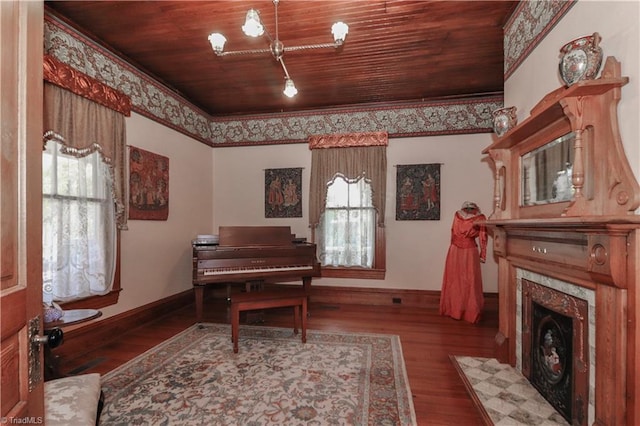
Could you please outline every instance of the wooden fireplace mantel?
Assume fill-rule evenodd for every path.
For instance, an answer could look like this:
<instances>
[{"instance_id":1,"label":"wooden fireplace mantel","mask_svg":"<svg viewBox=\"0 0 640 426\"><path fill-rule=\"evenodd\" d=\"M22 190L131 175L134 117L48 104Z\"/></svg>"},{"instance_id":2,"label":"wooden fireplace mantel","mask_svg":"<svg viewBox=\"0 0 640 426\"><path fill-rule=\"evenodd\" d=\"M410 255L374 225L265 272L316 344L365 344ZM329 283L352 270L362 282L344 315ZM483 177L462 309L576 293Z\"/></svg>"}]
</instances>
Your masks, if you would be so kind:
<instances>
[{"instance_id":1,"label":"wooden fireplace mantel","mask_svg":"<svg viewBox=\"0 0 640 426\"><path fill-rule=\"evenodd\" d=\"M601 284L627 290L637 274L636 265L629 250L633 243L635 231L640 228L640 216L630 216L626 218L618 218L606 221L589 218L578 220L574 218L565 218L541 220L521 220L487 221L486 224L493 230L493 248L496 255L506 259L514 266L537 271L543 270L546 275L594 290Z\"/></svg>"},{"instance_id":2,"label":"wooden fireplace mantel","mask_svg":"<svg viewBox=\"0 0 640 426\"><path fill-rule=\"evenodd\" d=\"M637 396L639 380L639 370L637 352L638 337L637 320L637 301L638 269L640 265L640 216L600 222L594 218L582 221L573 219L517 220L487 221L487 225L493 234L495 254L498 258L499 272L499 331L496 337L497 357L500 361L516 365L516 327L517 269L527 270L592 290L595 295L595 357L597 361L595 395L596 418L595 425L636 425Z\"/></svg>"},{"instance_id":3,"label":"wooden fireplace mantel","mask_svg":"<svg viewBox=\"0 0 640 426\"><path fill-rule=\"evenodd\" d=\"M495 166L494 211L485 223L493 237L493 249L498 261L499 331L496 337L496 356L501 361L516 366L517 270L523 269L593 291L595 295L595 356L597 363L595 378L595 418L592 423L598 425L640 425L640 405L637 401L640 383L640 329L638 319L640 272L640 215L634 213L640 205L640 189L622 147L617 122L617 105L621 97L621 89L629 80L620 75L620 63L609 56L600 78L557 89L546 96L532 109L530 117L501 137L485 150ZM557 202L525 203L526 180L523 175L522 157L569 132L575 135L572 150L571 198Z\"/></svg>"}]
</instances>

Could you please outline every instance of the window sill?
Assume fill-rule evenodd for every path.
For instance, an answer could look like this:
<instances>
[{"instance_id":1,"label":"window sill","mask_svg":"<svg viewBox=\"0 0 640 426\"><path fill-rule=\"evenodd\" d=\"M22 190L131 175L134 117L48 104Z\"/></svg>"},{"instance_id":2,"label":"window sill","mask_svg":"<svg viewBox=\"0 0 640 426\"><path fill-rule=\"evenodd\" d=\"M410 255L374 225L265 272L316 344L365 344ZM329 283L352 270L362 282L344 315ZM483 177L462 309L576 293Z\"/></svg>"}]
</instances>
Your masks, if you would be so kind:
<instances>
[{"instance_id":1,"label":"window sill","mask_svg":"<svg viewBox=\"0 0 640 426\"><path fill-rule=\"evenodd\" d=\"M385 277L386 270L382 269L347 268L333 267L321 267L321 277L334 278L368 279L383 280Z\"/></svg>"},{"instance_id":2,"label":"window sill","mask_svg":"<svg viewBox=\"0 0 640 426\"><path fill-rule=\"evenodd\" d=\"M99 296L93 296L68 302L62 303L60 305L64 310L79 309L97 309L112 305L117 304L119 298L120 290L121 289L114 290L109 293L105 295Z\"/></svg>"}]
</instances>

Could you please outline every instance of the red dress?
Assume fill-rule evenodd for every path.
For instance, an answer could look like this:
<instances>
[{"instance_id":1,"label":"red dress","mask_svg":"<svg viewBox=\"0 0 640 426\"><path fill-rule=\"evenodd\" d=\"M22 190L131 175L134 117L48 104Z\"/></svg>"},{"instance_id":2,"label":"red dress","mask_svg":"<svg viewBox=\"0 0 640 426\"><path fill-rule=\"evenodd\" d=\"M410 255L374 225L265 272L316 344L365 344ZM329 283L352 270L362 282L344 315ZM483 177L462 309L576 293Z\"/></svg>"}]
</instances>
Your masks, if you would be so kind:
<instances>
[{"instance_id":1,"label":"red dress","mask_svg":"<svg viewBox=\"0 0 640 426\"><path fill-rule=\"evenodd\" d=\"M487 234L484 225L477 224L476 221L487 220L483 214L478 214L465 217L461 212L456 212L451 229L451 244L447 255L440 300L440 314L474 323L479 322L484 303L483 288L480 264L480 260L484 261L486 257ZM479 238L480 251L476 243L476 238Z\"/></svg>"}]
</instances>

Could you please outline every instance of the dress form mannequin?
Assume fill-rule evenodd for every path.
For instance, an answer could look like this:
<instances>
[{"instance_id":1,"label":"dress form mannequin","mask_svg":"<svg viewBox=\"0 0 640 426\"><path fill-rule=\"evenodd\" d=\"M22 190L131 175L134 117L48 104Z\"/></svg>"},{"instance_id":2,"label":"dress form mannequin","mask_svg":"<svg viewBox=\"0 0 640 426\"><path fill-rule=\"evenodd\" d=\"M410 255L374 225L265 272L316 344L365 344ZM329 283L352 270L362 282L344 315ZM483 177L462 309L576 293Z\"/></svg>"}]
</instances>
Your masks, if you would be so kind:
<instances>
[{"instance_id":1,"label":"dress form mannequin","mask_svg":"<svg viewBox=\"0 0 640 426\"><path fill-rule=\"evenodd\" d=\"M486 220L485 215L481 213L479 208L474 202L466 201L455 214L451 230L451 242L447 256L442 286L440 305L440 314L474 323L479 322L484 303L482 279L480 265L486 258L487 235L485 227L477 222ZM481 249L476 242L477 238Z\"/></svg>"}]
</instances>

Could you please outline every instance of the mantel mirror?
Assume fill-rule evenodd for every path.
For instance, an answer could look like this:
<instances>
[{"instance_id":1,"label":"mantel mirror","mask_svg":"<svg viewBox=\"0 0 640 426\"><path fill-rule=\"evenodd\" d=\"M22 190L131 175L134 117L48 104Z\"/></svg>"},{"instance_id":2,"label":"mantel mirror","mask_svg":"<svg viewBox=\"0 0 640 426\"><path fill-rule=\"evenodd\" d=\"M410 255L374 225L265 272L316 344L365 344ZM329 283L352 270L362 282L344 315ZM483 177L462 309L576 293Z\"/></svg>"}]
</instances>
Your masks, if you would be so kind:
<instances>
[{"instance_id":1,"label":"mantel mirror","mask_svg":"<svg viewBox=\"0 0 640 426\"><path fill-rule=\"evenodd\" d=\"M613 57L608 57L600 77L589 80L581 80L568 87L561 87L549 93L532 108L530 116L494 141L483 153L489 154L494 166L494 209L488 221L556 219L575 217L627 217L640 207L640 188L622 145L617 119L617 106L621 98L622 87L629 83L629 78L621 76L621 64Z\"/></svg>"},{"instance_id":2,"label":"mantel mirror","mask_svg":"<svg viewBox=\"0 0 640 426\"><path fill-rule=\"evenodd\" d=\"M521 206L529 206L568 201L572 199L574 192L572 181L572 173L573 169L575 133L571 132L521 156L520 161Z\"/></svg>"}]
</instances>

